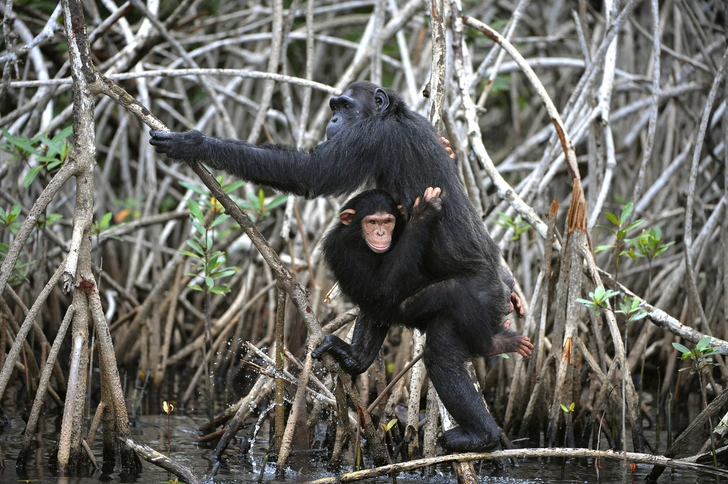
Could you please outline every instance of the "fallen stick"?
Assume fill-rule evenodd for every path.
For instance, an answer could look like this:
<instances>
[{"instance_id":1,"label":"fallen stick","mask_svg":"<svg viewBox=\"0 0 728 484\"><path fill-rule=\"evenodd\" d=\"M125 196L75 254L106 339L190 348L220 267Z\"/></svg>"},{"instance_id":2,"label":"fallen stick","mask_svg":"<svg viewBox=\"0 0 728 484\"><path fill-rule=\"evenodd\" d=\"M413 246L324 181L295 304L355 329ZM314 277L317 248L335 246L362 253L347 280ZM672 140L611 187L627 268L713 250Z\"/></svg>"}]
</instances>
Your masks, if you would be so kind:
<instances>
[{"instance_id":1,"label":"fallen stick","mask_svg":"<svg viewBox=\"0 0 728 484\"><path fill-rule=\"evenodd\" d=\"M473 453L455 454L415 460L329 477L309 481L305 484L329 484L349 482L383 476L394 473L409 471L428 466L450 462L465 462L477 460L489 460L511 458L533 458L550 457L589 458L618 460L669 467L707 473L724 477L728 477L728 470L716 468L679 459L675 459L647 454L630 452L596 451L588 449L574 448L547 448L543 449L514 449L498 451L487 453Z\"/></svg>"}]
</instances>

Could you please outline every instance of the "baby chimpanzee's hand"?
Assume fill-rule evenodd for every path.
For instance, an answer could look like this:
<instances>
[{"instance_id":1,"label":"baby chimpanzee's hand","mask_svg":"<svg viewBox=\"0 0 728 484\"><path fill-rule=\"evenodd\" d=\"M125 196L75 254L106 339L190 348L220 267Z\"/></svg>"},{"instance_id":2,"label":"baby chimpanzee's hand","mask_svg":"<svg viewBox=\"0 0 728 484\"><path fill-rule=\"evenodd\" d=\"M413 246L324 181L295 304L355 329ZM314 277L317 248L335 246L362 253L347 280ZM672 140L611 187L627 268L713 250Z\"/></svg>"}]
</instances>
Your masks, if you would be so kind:
<instances>
[{"instance_id":1,"label":"baby chimpanzee's hand","mask_svg":"<svg viewBox=\"0 0 728 484\"><path fill-rule=\"evenodd\" d=\"M442 209L442 200L440 197L442 190L438 187L428 187L425 191L423 198L417 197L414 203L414 207L412 215L412 219L416 219L439 214Z\"/></svg>"}]
</instances>

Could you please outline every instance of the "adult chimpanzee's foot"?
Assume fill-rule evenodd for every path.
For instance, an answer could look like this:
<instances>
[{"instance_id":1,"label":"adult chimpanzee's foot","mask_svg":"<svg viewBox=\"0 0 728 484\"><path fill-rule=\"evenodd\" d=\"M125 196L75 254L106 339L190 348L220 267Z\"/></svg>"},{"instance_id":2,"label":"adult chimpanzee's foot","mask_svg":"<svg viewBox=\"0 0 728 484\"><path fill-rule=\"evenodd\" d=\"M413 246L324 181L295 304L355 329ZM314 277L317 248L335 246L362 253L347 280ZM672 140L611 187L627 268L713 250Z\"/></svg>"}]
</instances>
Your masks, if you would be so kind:
<instances>
[{"instance_id":1,"label":"adult chimpanzee's foot","mask_svg":"<svg viewBox=\"0 0 728 484\"><path fill-rule=\"evenodd\" d=\"M510 330L511 320L506 320L502 326L504 329L493 336L491 347L485 356L493 356L505 353L517 353L525 357L531 356L534 346L528 337L516 333Z\"/></svg>"},{"instance_id":2,"label":"adult chimpanzee's foot","mask_svg":"<svg viewBox=\"0 0 728 484\"><path fill-rule=\"evenodd\" d=\"M519 318L523 317L525 312L522 301L516 292L512 291L511 293L509 309L509 313L514 311Z\"/></svg>"},{"instance_id":3,"label":"adult chimpanzee's foot","mask_svg":"<svg viewBox=\"0 0 728 484\"><path fill-rule=\"evenodd\" d=\"M461 427L455 427L445 432L440 438L440 442L443 447L449 451L454 452L479 452L491 450L497 447L499 443L499 435L478 434L473 433Z\"/></svg>"}]
</instances>

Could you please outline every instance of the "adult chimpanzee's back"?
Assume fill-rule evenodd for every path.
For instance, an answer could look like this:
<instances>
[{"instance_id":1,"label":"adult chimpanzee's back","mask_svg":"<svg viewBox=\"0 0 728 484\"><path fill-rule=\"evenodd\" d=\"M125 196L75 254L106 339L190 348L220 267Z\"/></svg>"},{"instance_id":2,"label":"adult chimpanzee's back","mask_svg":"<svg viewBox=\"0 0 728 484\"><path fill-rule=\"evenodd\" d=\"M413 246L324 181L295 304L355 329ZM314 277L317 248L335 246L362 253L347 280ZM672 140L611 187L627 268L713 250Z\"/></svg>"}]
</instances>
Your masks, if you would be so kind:
<instances>
[{"instance_id":1,"label":"adult chimpanzee's back","mask_svg":"<svg viewBox=\"0 0 728 484\"><path fill-rule=\"evenodd\" d=\"M371 180L402 205L408 217L416 197L431 185L442 188L443 215L433 231L431 242L425 250L423 276L435 283L461 276L474 278L480 289L476 297L480 300L481 323L492 328L501 324L510 308L512 280L501 269L499 249L487 233L479 216L467 197L454 164L435 132L426 119L409 109L396 92L360 81L351 85L342 95L330 101L333 115L326 132L330 139L320 144L311 153L280 146L257 147L247 142L207 137L196 131L181 133L151 132L151 142L158 151L176 159L197 160L247 180L308 197L350 193ZM447 432L444 437L444 444L451 450L482 450L498 445L498 430L463 367L465 360L474 354L465 340L468 334L484 334L480 328L463 328L471 323L454 321L446 311L435 313L427 324L428 340L425 359L429 374L443 402L461 427ZM377 326L375 321L363 325L369 328Z\"/></svg>"}]
</instances>

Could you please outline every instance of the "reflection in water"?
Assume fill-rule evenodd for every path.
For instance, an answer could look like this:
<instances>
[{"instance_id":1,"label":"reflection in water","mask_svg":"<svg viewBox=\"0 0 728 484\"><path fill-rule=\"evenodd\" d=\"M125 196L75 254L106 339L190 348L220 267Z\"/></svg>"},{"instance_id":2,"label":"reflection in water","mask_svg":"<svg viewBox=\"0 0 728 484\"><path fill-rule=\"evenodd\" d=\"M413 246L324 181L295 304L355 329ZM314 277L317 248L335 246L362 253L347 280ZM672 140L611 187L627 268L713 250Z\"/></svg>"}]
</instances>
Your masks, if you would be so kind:
<instances>
[{"instance_id":1,"label":"reflection in water","mask_svg":"<svg viewBox=\"0 0 728 484\"><path fill-rule=\"evenodd\" d=\"M56 441L58 420L43 419L45 428L41 445L32 450L26 469L16 469L15 462L20 445L19 438L25 424L19 416L13 416L11 423L0 437L0 444L6 460L6 469L0 472L0 482L18 482L88 484L110 481L120 482L118 463L116 473L109 475L98 471L87 477L57 477L48 466L48 456ZM476 469L481 471L480 483L495 484L558 483L598 483L593 461L553 459L549 461L523 460L505 469L493 463L476 464ZM171 415L172 443L171 458L191 467L200 478L210 472L212 465L209 457L213 448L196 445L197 429L205 419L175 413ZM241 455L236 453L240 448L240 439L227 452L214 483L225 484L257 482L268 445L268 441L257 441L248 453ZM132 437L167 455L167 416L160 411L159 415L139 416L137 425L132 428ZM633 475L629 465L623 465L621 461L602 461L600 470L602 483L642 483L652 466L638 464ZM285 480L275 482L295 482L333 475L325 471L325 460L311 453L301 453ZM435 470L435 476L426 476L418 472L399 474L397 480L399 484L420 483L453 483L455 479L448 466L444 465ZM165 471L145 462L142 476L135 482L146 483L163 483L171 478ZM668 470L659 482L690 483L707 482L707 477L681 471L670 474ZM269 463L263 472L263 481L275 481L275 467ZM647 429L644 434L651 443L655 444L655 432ZM94 445L97 460L101 463L100 446ZM666 449L665 434L663 430L660 449ZM269 435L265 427L258 433L259 437ZM694 453L698 448L688 448L683 455ZM380 478L377 482L392 482L387 478ZM688 422L678 422L681 429ZM686 417L688 411L676 413ZM699 447L701 442L695 442L694 446ZM244 430L238 434L243 437ZM667 428L663 421L662 428Z\"/></svg>"}]
</instances>

